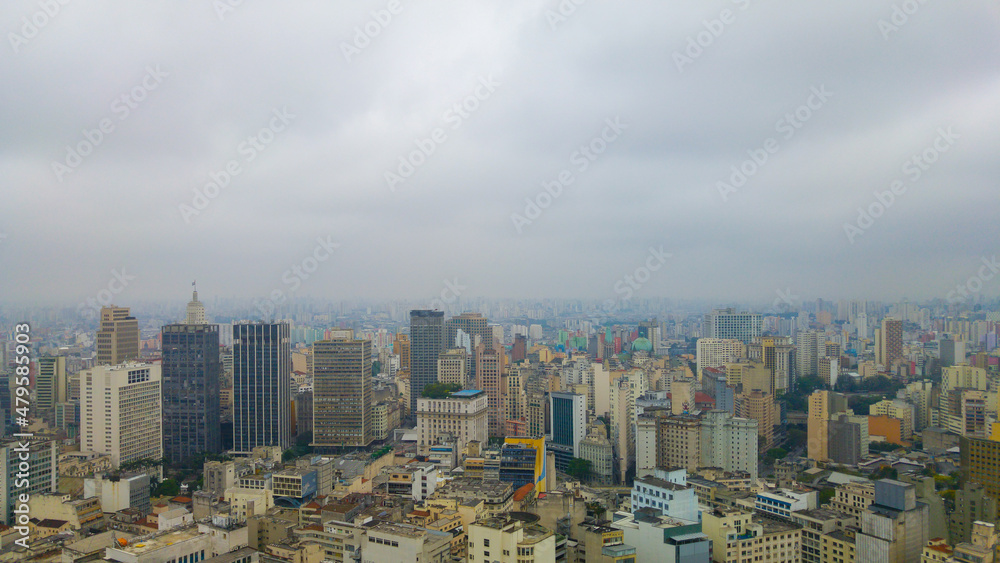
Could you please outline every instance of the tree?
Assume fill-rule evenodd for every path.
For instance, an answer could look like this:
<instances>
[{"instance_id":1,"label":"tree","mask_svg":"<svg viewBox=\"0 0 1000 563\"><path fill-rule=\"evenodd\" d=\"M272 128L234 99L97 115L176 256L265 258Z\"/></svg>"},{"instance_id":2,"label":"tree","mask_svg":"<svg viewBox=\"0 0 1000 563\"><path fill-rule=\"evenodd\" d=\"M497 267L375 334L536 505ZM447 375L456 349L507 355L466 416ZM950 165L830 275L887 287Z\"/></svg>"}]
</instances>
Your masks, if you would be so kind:
<instances>
[{"instance_id":1,"label":"tree","mask_svg":"<svg viewBox=\"0 0 1000 563\"><path fill-rule=\"evenodd\" d=\"M588 477L591 471L591 461L580 458L574 458L576 457L570 459L566 473L582 481Z\"/></svg>"},{"instance_id":2,"label":"tree","mask_svg":"<svg viewBox=\"0 0 1000 563\"><path fill-rule=\"evenodd\" d=\"M820 490L818 496L819 498L818 502L820 505L824 505L828 503L835 495L836 491L832 488L825 488Z\"/></svg>"},{"instance_id":3,"label":"tree","mask_svg":"<svg viewBox=\"0 0 1000 563\"><path fill-rule=\"evenodd\" d=\"M782 448L772 448L766 452L766 458L772 462L777 460L782 459L788 455L788 452Z\"/></svg>"},{"instance_id":4,"label":"tree","mask_svg":"<svg viewBox=\"0 0 1000 563\"><path fill-rule=\"evenodd\" d=\"M461 385L450 383L430 383L423 388L422 393L422 397L436 399L442 399L450 397L452 393L459 391L462 389Z\"/></svg>"},{"instance_id":5,"label":"tree","mask_svg":"<svg viewBox=\"0 0 1000 563\"><path fill-rule=\"evenodd\" d=\"M798 428L790 428L787 430L788 446L793 449L800 447L803 447L807 445L807 432Z\"/></svg>"},{"instance_id":6,"label":"tree","mask_svg":"<svg viewBox=\"0 0 1000 563\"><path fill-rule=\"evenodd\" d=\"M180 491L180 484L174 479L168 478L158 485L154 491L154 496L163 496L174 497L178 495Z\"/></svg>"}]
</instances>

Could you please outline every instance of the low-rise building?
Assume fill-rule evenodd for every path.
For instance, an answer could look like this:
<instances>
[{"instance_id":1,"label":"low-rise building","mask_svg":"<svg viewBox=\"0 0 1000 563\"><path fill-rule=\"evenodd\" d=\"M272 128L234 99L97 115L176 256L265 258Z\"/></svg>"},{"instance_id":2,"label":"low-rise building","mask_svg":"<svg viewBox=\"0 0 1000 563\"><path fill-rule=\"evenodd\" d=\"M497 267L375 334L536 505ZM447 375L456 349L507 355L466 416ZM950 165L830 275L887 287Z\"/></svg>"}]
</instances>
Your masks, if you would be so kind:
<instances>
[{"instance_id":1,"label":"low-rise building","mask_svg":"<svg viewBox=\"0 0 1000 563\"><path fill-rule=\"evenodd\" d=\"M773 492L761 492L757 494L754 505L754 510L765 515L791 521L793 512L816 508L817 496L815 491L803 492L798 492L787 489L780 489Z\"/></svg>"},{"instance_id":2,"label":"low-rise building","mask_svg":"<svg viewBox=\"0 0 1000 563\"><path fill-rule=\"evenodd\" d=\"M381 563L390 561L401 563L444 563L450 560L452 534L430 530L410 525L385 522L380 522L365 529L366 538L361 550L363 563Z\"/></svg>"},{"instance_id":3,"label":"low-rise building","mask_svg":"<svg viewBox=\"0 0 1000 563\"><path fill-rule=\"evenodd\" d=\"M628 513L622 512L616 513L611 526L623 531L623 543L635 548L635 561L661 561L665 563L708 563L711 559L711 541L702 531L700 522L679 519L663 516L656 510L645 508Z\"/></svg>"},{"instance_id":4,"label":"low-rise building","mask_svg":"<svg viewBox=\"0 0 1000 563\"><path fill-rule=\"evenodd\" d=\"M716 509L702 514L702 529L712 542L712 560L719 563L752 563L762 561L774 561L792 563L799 563L801 559L801 526L775 519L754 517L751 513L735 509Z\"/></svg>"},{"instance_id":5,"label":"low-rise building","mask_svg":"<svg viewBox=\"0 0 1000 563\"><path fill-rule=\"evenodd\" d=\"M390 468L386 485L387 493L405 496L411 498L415 501L421 501L434 493L437 482L437 468L433 463L419 462L411 462L405 466Z\"/></svg>"},{"instance_id":6,"label":"low-rise building","mask_svg":"<svg viewBox=\"0 0 1000 563\"><path fill-rule=\"evenodd\" d=\"M77 530L86 527L104 528L105 520L100 499L95 497L73 500L70 494L37 494L30 497L29 504L29 509L32 516L41 520L48 519L64 520L70 523L71 528Z\"/></svg>"},{"instance_id":7,"label":"low-rise building","mask_svg":"<svg viewBox=\"0 0 1000 563\"><path fill-rule=\"evenodd\" d=\"M657 510L663 515L684 520L698 520L698 504L695 491L692 487L688 486L686 481L687 475L686 470L677 468L669 470L655 469L652 476L643 477L635 479L631 495L632 509L651 508Z\"/></svg>"},{"instance_id":8,"label":"low-rise building","mask_svg":"<svg viewBox=\"0 0 1000 563\"><path fill-rule=\"evenodd\" d=\"M431 498L435 500L442 499L454 499L460 502L474 501L483 503L482 515L486 518L492 518L510 511L512 507L514 490L512 483L497 481L482 481L470 478L457 478L446 483L437 489Z\"/></svg>"},{"instance_id":9,"label":"low-rise building","mask_svg":"<svg viewBox=\"0 0 1000 563\"><path fill-rule=\"evenodd\" d=\"M525 561L556 561L557 542L554 532L538 524L539 517L533 514L521 512L512 512L502 516L483 519L473 524L469 531L468 549L470 562L481 562L519 563Z\"/></svg>"}]
</instances>

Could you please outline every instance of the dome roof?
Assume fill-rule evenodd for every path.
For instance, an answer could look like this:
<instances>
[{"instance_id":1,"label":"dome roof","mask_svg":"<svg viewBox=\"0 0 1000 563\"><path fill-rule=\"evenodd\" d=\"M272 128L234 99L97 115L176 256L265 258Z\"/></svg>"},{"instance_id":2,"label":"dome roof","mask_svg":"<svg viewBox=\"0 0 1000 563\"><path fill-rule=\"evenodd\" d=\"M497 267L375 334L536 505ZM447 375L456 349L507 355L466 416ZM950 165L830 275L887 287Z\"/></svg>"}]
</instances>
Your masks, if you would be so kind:
<instances>
[{"instance_id":1,"label":"dome roof","mask_svg":"<svg viewBox=\"0 0 1000 563\"><path fill-rule=\"evenodd\" d=\"M637 351L644 351L648 352L652 351L653 347L651 341L644 337L640 337L632 342L632 350Z\"/></svg>"}]
</instances>

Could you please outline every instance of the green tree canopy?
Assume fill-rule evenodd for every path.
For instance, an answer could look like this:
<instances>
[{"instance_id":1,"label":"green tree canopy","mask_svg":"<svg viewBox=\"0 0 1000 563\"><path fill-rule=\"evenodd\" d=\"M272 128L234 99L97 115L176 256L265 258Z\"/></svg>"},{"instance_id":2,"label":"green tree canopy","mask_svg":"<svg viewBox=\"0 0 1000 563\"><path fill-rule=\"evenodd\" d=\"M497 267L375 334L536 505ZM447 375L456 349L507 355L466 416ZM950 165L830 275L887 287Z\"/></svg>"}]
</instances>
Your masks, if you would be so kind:
<instances>
[{"instance_id":1,"label":"green tree canopy","mask_svg":"<svg viewBox=\"0 0 1000 563\"><path fill-rule=\"evenodd\" d=\"M452 393L462 390L462 386L458 384L442 383L432 383L427 385L423 388L421 396L425 398L441 399L450 397Z\"/></svg>"},{"instance_id":2,"label":"green tree canopy","mask_svg":"<svg viewBox=\"0 0 1000 563\"><path fill-rule=\"evenodd\" d=\"M566 474L568 474L582 481L588 477L591 471L591 461L584 459L575 457L570 459Z\"/></svg>"}]
</instances>

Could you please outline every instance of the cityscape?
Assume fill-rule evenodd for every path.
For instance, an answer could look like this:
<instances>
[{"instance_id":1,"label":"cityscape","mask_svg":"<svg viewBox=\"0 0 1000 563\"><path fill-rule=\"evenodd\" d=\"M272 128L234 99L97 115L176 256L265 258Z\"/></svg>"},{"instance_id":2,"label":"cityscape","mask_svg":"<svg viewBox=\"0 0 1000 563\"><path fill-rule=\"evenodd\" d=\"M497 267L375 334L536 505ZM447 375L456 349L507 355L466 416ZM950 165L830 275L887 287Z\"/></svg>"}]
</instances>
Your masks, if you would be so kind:
<instances>
[{"instance_id":1,"label":"cityscape","mask_svg":"<svg viewBox=\"0 0 1000 563\"><path fill-rule=\"evenodd\" d=\"M1000 230L997 180L1000 176L1000 7L991 1L849 0L824 4L728 0L300 1L151 2L7 0L0 5L0 243L0 563L1000 563Z\"/></svg>"}]
</instances>

